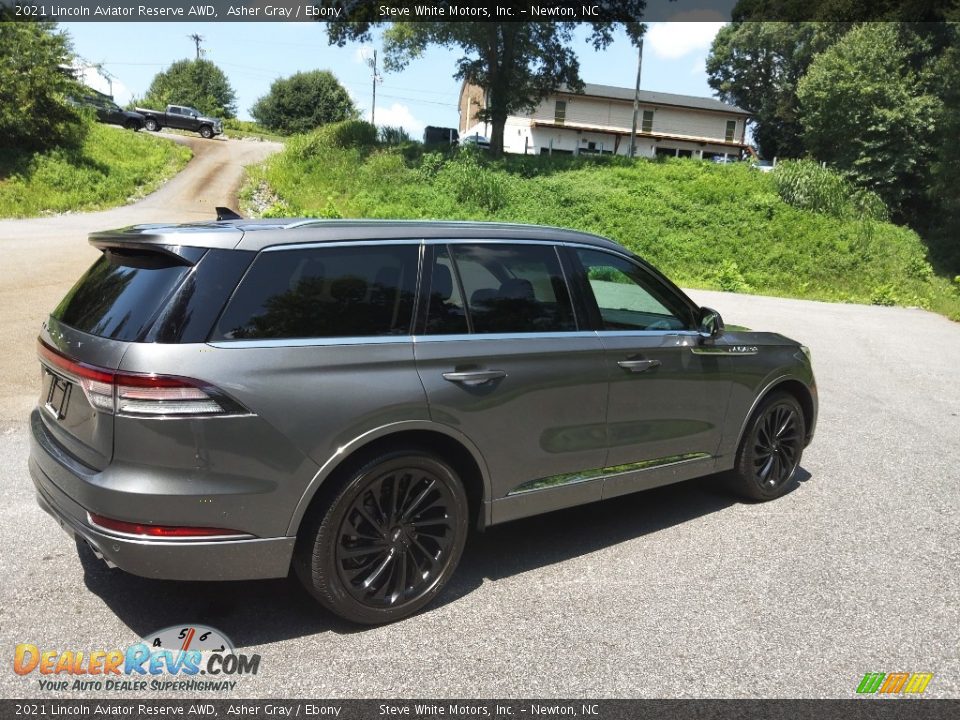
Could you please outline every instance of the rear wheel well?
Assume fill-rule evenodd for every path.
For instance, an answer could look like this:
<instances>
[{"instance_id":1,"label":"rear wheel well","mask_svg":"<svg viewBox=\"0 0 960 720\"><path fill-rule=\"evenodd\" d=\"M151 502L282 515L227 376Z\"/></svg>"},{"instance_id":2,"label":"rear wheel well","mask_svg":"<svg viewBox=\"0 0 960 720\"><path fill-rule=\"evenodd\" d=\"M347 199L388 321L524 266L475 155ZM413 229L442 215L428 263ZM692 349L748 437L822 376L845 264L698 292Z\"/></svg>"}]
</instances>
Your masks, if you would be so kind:
<instances>
[{"instance_id":1,"label":"rear wheel well","mask_svg":"<svg viewBox=\"0 0 960 720\"><path fill-rule=\"evenodd\" d=\"M340 462L322 483L312 499L300 523L302 529L307 518L326 502L332 500L332 496L353 473L370 460L385 453L396 450L421 451L438 457L446 462L456 471L462 482L468 499L471 523L475 528L483 525L482 509L484 493L483 475L471 452L456 440L442 433L426 430L406 430L375 439L356 449Z\"/></svg>"}]
</instances>

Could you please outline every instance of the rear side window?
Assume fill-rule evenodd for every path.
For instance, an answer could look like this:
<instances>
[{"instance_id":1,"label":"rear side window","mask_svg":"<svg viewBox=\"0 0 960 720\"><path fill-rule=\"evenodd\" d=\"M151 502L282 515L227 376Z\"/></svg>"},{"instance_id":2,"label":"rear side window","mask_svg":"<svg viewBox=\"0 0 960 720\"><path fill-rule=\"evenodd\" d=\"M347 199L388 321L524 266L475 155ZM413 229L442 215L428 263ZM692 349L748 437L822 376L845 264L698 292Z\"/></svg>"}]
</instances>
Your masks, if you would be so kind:
<instances>
[{"instance_id":1,"label":"rear side window","mask_svg":"<svg viewBox=\"0 0 960 720\"><path fill-rule=\"evenodd\" d=\"M162 253L115 250L106 251L71 290L52 314L55 319L78 330L100 337L123 341L135 341L140 337L172 292L178 287L190 270L190 266L177 258Z\"/></svg>"},{"instance_id":2,"label":"rear side window","mask_svg":"<svg viewBox=\"0 0 960 720\"><path fill-rule=\"evenodd\" d=\"M223 312L211 339L216 340L316 338L403 335L410 335L419 251L418 245L366 245L362 246L269 251L258 256Z\"/></svg>"}]
</instances>

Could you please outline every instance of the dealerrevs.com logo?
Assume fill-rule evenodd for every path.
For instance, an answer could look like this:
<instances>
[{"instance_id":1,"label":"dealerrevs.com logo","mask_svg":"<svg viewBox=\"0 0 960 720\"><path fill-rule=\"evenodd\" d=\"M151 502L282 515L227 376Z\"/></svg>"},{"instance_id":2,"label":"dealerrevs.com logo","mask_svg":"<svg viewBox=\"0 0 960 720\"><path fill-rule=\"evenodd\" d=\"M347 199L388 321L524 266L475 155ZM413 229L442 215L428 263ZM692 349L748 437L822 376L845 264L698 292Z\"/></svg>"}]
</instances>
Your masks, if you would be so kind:
<instances>
[{"instance_id":1,"label":"dealerrevs.com logo","mask_svg":"<svg viewBox=\"0 0 960 720\"><path fill-rule=\"evenodd\" d=\"M895 695L899 694L912 695L918 695L923 693L933 678L933 673L915 673L900 672L896 673L866 673L855 691L859 694L872 694Z\"/></svg>"},{"instance_id":2,"label":"dealerrevs.com logo","mask_svg":"<svg viewBox=\"0 0 960 720\"><path fill-rule=\"evenodd\" d=\"M258 674L261 658L258 654L249 655L236 653L232 642L222 632L207 626L193 624L170 627L149 635L124 649L101 650L43 649L34 644L22 643L16 646L13 665L14 672L21 676L35 677L41 690L58 691L109 691L114 692L165 691L189 692L234 690L238 682L235 677Z\"/></svg>"}]
</instances>

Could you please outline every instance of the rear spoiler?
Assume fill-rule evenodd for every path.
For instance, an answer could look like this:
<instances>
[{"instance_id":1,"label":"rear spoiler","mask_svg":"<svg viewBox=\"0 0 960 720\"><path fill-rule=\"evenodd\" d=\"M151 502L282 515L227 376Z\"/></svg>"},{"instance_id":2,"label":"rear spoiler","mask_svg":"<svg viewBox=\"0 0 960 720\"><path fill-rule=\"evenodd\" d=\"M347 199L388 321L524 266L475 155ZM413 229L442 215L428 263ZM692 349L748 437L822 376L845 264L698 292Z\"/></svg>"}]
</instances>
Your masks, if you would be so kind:
<instances>
[{"instance_id":1,"label":"rear spoiler","mask_svg":"<svg viewBox=\"0 0 960 720\"><path fill-rule=\"evenodd\" d=\"M215 207L217 221L230 220L239 220L244 218L239 214L228 207L220 206Z\"/></svg>"}]
</instances>

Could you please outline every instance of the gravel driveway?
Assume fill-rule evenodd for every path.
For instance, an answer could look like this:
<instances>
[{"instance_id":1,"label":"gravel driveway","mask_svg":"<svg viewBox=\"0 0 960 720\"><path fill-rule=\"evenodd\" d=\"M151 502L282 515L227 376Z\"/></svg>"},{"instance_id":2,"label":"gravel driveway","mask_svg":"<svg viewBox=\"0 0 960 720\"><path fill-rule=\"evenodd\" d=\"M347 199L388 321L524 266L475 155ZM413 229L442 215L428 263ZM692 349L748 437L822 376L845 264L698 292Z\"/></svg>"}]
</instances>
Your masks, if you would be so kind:
<instances>
[{"instance_id":1,"label":"gravel driveway","mask_svg":"<svg viewBox=\"0 0 960 720\"><path fill-rule=\"evenodd\" d=\"M249 143L208 143L229 149L207 173L204 154L164 190L133 207L99 214L0 223L0 329L4 348L0 363L0 481L5 489L0 515L0 651L7 657L0 678L3 697L44 696L35 678L17 678L9 668L16 642L63 650L125 647L151 631L178 623L205 623L225 631L244 652L263 656L259 675L239 680L236 697L579 697L851 697L864 672L934 672L926 696L960 697L960 382L960 326L921 310L843 305L694 291L695 300L719 309L728 323L781 331L811 346L820 390L821 412L816 439L804 457L802 479L791 493L770 505L740 504L707 479L496 527L472 539L455 579L430 611L392 626L357 631L320 612L291 581L217 584L156 582L110 570L73 544L35 504L27 469L26 415L35 401L37 372L33 340L41 319L94 256L84 237L92 229L150 220L212 216L213 199L197 207L207 187L235 188L239 167L269 148ZM177 197L191 202L172 210Z\"/></svg>"}]
</instances>

